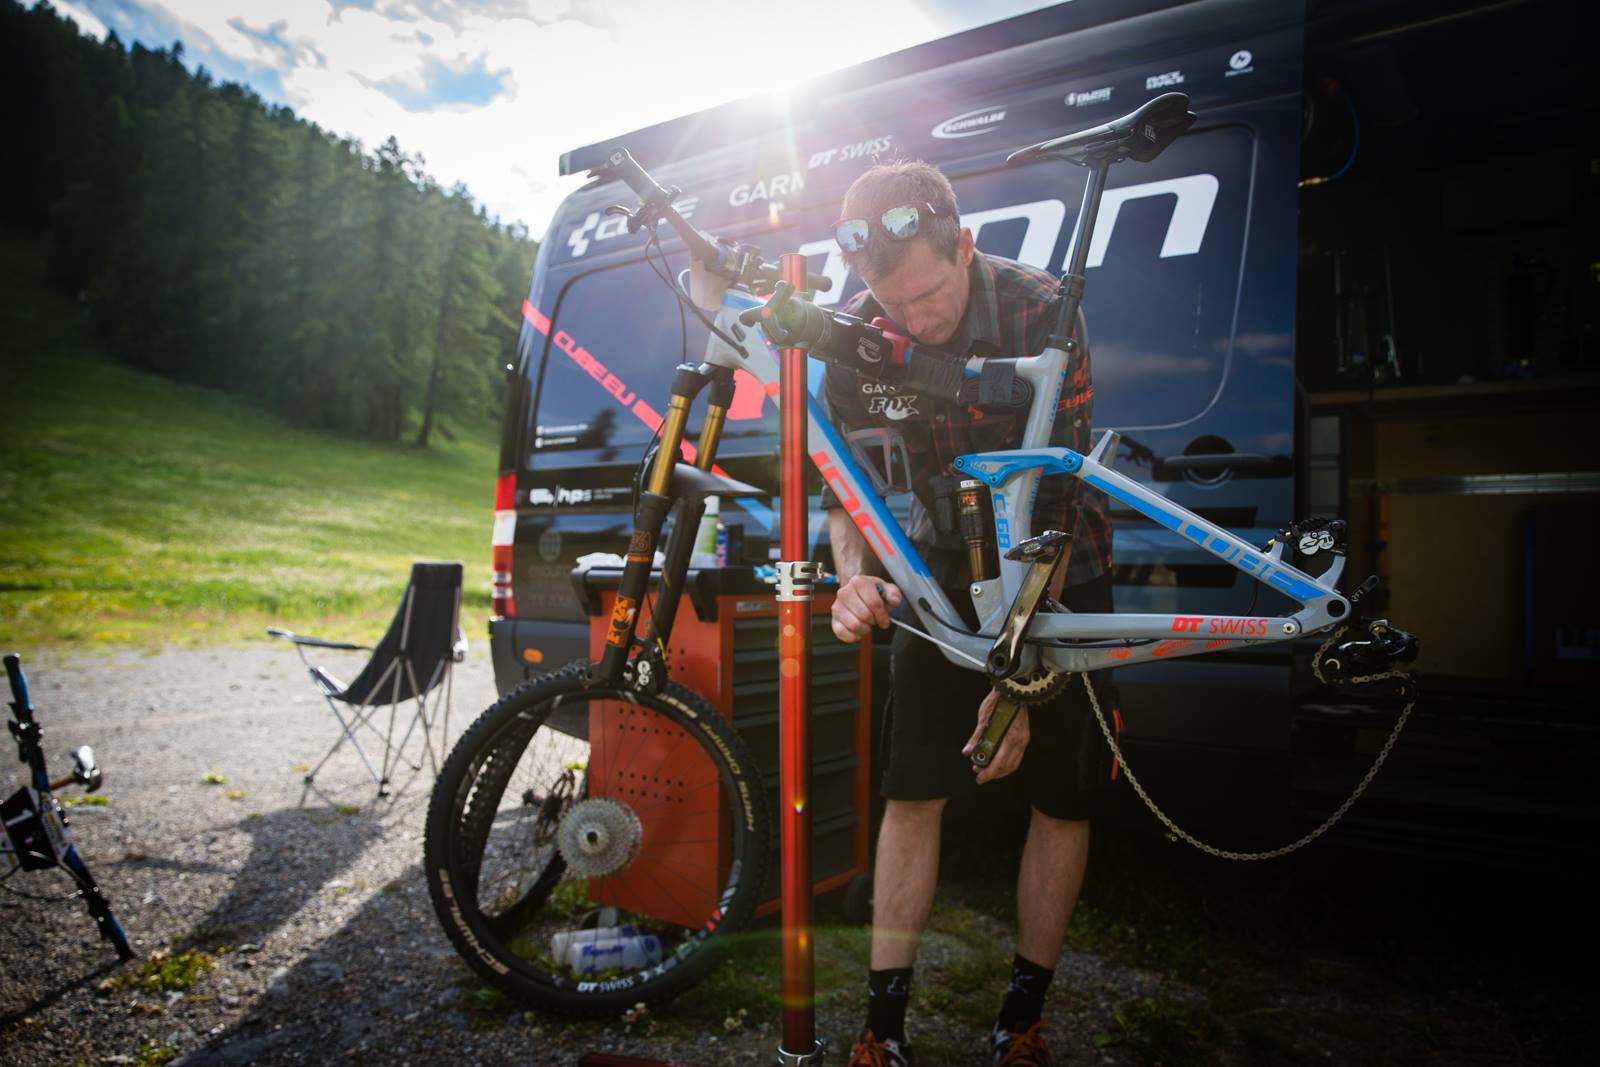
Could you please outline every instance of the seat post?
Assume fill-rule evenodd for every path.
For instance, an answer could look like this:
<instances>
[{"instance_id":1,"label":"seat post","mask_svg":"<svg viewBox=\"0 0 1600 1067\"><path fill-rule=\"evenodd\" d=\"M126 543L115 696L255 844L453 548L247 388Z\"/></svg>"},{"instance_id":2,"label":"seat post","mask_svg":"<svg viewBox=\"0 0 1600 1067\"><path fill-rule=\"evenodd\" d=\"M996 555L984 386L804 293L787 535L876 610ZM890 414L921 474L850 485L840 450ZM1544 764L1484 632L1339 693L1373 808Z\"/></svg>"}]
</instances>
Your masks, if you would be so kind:
<instances>
[{"instance_id":1,"label":"seat post","mask_svg":"<svg viewBox=\"0 0 1600 1067\"><path fill-rule=\"evenodd\" d=\"M1089 174L1078 215L1075 221L1065 270L1059 282L1057 292L1058 307L1055 325L1047 345L1076 356L1076 344L1072 337L1085 286L1085 274L1088 252L1110 164L1110 158L1101 155L1087 164Z\"/></svg>"}]
</instances>

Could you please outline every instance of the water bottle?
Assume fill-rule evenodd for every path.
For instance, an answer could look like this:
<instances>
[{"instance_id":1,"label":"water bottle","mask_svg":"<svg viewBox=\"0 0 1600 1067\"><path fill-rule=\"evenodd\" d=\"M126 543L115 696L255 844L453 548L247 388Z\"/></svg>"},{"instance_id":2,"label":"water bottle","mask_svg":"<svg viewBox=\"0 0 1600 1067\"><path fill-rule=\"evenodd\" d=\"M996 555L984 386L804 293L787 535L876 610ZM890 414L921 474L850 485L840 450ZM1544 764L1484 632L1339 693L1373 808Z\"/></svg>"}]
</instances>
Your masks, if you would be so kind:
<instances>
[{"instance_id":1,"label":"water bottle","mask_svg":"<svg viewBox=\"0 0 1600 1067\"><path fill-rule=\"evenodd\" d=\"M586 976L617 970L625 972L638 970L660 962L663 954L659 938L654 935L635 933L601 940L575 942L569 946L567 960L569 968L574 974Z\"/></svg>"},{"instance_id":2,"label":"water bottle","mask_svg":"<svg viewBox=\"0 0 1600 1067\"><path fill-rule=\"evenodd\" d=\"M720 505L717 495L708 495L705 502L705 509L698 526L690 562L691 567L699 569L716 567L717 533Z\"/></svg>"},{"instance_id":3,"label":"water bottle","mask_svg":"<svg viewBox=\"0 0 1600 1067\"><path fill-rule=\"evenodd\" d=\"M579 944L590 944L602 941L611 941L620 938L634 936L640 932L632 925L609 925L562 932L552 935L550 944L552 958L558 961L567 960L573 946Z\"/></svg>"}]
</instances>

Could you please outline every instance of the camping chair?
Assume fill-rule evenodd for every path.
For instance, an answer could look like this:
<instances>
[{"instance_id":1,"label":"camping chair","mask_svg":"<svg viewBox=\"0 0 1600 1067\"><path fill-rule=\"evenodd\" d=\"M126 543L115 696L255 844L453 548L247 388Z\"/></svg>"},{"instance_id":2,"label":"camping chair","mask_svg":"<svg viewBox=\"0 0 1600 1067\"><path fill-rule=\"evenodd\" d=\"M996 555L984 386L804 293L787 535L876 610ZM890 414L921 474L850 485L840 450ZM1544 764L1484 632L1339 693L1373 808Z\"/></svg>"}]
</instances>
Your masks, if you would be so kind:
<instances>
[{"instance_id":1,"label":"camping chair","mask_svg":"<svg viewBox=\"0 0 1600 1067\"><path fill-rule=\"evenodd\" d=\"M380 797L389 795L390 773L397 769L408 742L420 724L427 761L438 772L430 733L440 710L428 697L442 686L444 692L441 746L447 741L453 664L463 661L468 644L458 622L464 569L460 562L417 562L396 614L382 640L374 647L300 635L276 627L266 630L270 636L292 642L341 727L341 736L304 779L308 784L345 741L349 741L378 785ZM372 656L355 679L347 686L307 658L305 649L372 650ZM381 771L375 770L356 734L364 729L383 740L384 748ZM398 743L394 740L402 703L415 702ZM383 707L389 710L386 725L380 726ZM418 772L423 763L407 763Z\"/></svg>"}]
</instances>

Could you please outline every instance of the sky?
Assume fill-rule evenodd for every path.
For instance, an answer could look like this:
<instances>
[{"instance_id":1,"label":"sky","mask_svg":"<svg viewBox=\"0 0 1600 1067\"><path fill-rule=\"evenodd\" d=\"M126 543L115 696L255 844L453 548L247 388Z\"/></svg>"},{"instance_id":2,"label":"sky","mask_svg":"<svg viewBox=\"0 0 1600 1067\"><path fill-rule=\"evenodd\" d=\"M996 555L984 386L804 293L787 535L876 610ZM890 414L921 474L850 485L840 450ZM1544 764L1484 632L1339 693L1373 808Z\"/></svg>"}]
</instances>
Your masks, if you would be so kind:
<instances>
[{"instance_id":1,"label":"sky","mask_svg":"<svg viewBox=\"0 0 1600 1067\"><path fill-rule=\"evenodd\" d=\"M162 49L181 39L186 66L206 68L216 80L244 82L269 102L290 105L299 116L372 149L392 135L445 187L464 182L476 200L504 222L522 222L539 238L561 198L584 182L581 176L558 177L557 160L567 150L729 100L781 90L864 60L1040 7L1050 0L816 0L803 4L740 4L707 0L486 0L458 3L441 0L52 0L55 8L97 39L113 29L123 41Z\"/></svg>"}]
</instances>

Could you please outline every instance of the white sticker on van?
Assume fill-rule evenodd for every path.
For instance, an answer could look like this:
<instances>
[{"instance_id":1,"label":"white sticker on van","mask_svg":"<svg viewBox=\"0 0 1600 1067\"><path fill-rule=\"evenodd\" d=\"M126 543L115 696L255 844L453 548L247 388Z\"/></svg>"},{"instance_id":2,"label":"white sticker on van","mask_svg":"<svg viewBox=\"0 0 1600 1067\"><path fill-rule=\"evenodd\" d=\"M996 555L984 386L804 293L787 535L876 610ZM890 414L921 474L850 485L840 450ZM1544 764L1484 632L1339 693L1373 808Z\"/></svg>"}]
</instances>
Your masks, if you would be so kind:
<instances>
[{"instance_id":1,"label":"white sticker on van","mask_svg":"<svg viewBox=\"0 0 1600 1067\"><path fill-rule=\"evenodd\" d=\"M1109 103L1112 97L1113 86L1107 86L1089 90L1069 92L1064 98L1064 103L1071 107L1084 107L1104 103Z\"/></svg>"},{"instance_id":2,"label":"white sticker on van","mask_svg":"<svg viewBox=\"0 0 1600 1067\"><path fill-rule=\"evenodd\" d=\"M804 175L798 172L759 180L753 184L745 183L735 186L730 192L728 201L731 206L744 206L753 202L773 199L803 190L805 184Z\"/></svg>"},{"instance_id":3,"label":"white sticker on van","mask_svg":"<svg viewBox=\"0 0 1600 1067\"><path fill-rule=\"evenodd\" d=\"M1006 109L1002 107L986 107L970 111L943 121L934 127L930 132L933 137L943 139L952 139L974 136L997 129L1006 117Z\"/></svg>"},{"instance_id":4,"label":"white sticker on van","mask_svg":"<svg viewBox=\"0 0 1600 1067\"><path fill-rule=\"evenodd\" d=\"M627 232L627 219L622 216L607 216L603 218L600 212L592 212L567 236L567 243L574 258L584 255L592 242L612 239ZM684 198L675 202L673 206L684 219L692 217L700 199L696 196Z\"/></svg>"},{"instance_id":5,"label":"white sticker on van","mask_svg":"<svg viewBox=\"0 0 1600 1067\"><path fill-rule=\"evenodd\" d=\"M807 170L855 159L866 159L888 152L892 146L892 135L886 134L833 148L829 148L810 154Z\"/></svg>"}]
</instances>

